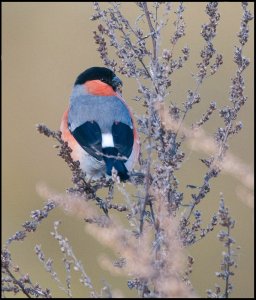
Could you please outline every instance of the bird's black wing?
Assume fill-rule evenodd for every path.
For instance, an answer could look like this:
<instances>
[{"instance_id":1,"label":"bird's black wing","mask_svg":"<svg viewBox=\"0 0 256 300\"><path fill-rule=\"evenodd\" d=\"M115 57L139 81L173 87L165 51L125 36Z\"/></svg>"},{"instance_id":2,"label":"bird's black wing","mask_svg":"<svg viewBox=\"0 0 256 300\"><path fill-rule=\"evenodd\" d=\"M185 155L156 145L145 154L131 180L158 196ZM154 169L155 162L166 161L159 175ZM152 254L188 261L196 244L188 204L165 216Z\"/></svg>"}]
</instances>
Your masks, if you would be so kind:
<instances>
[{"instance_id":1,"label":"bird's black wing","mask_svg":"<svg viewBox=\"0 0 256 300\"><path fill-rule=\"evenodd\" d=\"M115 149L116 147L119 155L124 156L128 159L131 154L133 146L134 141L134 137L133 130L130 126L121 122L114 122L112 126L112 132Z\"/></svg>"},{"instance_id":2,"label":"bird's black wing","mask_svg":"<svg viewBox=\"0 0 256 300\"><path fill-rule=\"evenodd\" d=\"M101 130L97 122L95 121L88 121L77 127L74 131L71 131L72 134L81 147L87 152L98 160L102 160L103 158L101 154L99 153L102 153L102 135Z\"/></svg>"}]
</instances>

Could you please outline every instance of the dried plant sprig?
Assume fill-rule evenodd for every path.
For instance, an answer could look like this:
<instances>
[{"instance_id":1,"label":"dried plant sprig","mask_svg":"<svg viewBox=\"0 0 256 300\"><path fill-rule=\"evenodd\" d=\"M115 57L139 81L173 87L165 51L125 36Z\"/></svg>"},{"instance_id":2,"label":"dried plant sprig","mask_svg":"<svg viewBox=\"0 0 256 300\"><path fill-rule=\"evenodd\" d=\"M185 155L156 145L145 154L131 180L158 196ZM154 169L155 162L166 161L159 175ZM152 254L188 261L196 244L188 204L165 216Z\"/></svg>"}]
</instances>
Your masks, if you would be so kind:
<instances>
[{"instance_id":1,"label":"dried plant sprig","mask_svg":"<svg viewBox=\"0 0 256 300\"><path fill-rule=\"evenodd\" d=\"M7 293L11 293L15 295L18 294L22 294L28 298L51 298L51 292L49 288L43 289L38 283L34 284L30 278L29 274L22 274L20 270L19 266L13 264L10 251L6 246L1 252L1 264L2 284L1 289L3 297Z\"/></svg>"},{"instance_id":2,"label":"dried plant sprig","mask_svg":"<svg viewBox=\"0 0 256 300\"><path fill-rule=\"evenodd\" d=\"M191 287L192 289L192 285L189 279L190 274L191 276L193 264L195 263L195 261L193 257L189 255L187 257L187 267L182 278L182 279L186 284L187 285Z\"/></svg>"},{"instance_id":3,"label":"dried plant sprig","mask_svg":"<svg viewBox=\"0 0 256 300\"><path fill-rule=\"evenodd\" d=\"M23 275L20 271L19 267L14 265L12 261L11 254L9 247L13 241L24 241L24 240L30 232L35 232L42 221L48 217L48 215L56 206L54 202L49 200L41 210L36 210L31 212L31 216L32 220L27 221L23 223L24 230L17 231L16 233L7 240L4 248L1 252L2 264L2 275L6 276L4 281L2 285L2 293L11 292L15 294L21 292L28 298L36 297L47 298L51 298L51 293L49 289L44 289L38 284L33 284L28 274ZM13 274L18 273L19 278Z\"/></svg>"},{"instance_id":4,"label":"dried plant sprig","mask_svg":"<svg viewBox=\"0 0 256 300\"><path fill-rule=\"evenodd\" d=\"M205 114L203 114L202 118L197 122L191 126L193 128L191 129L196 128L197 128L201 126L206 122L207 122L212 114L216 109L217 105L215 101L211 101L210 105L208 109Z\"/></svg>"},{"instance_id":5,"label":"dried plant sprig","mask_svg":"<svg viewBox=\"0 0 256 300\"><path fill-rule=\"evenodd\" d=\"M227 249L222 253L223 259L220 267L221 271L216 273L217 278L224 280L224 286L223 290L220 286L216 285L216 289L214 293L210 288L207 292L209 298L229 298L230 294L233 290L233 286L231 282L231 276L234 276L233 268L236 268L237 266L235 259L236 254L233 247L235 243L234 239L231 235L231 231L234 227L236 221L230 216L229 209L225 206L223 194L220 194L220 201L218 213L218 224L224 228L218 232L218 237L219 241L223 243L223 246Z\"/></svg>"},{"instance_id":6,"label":"dried plant sprig","mask_svg":"<svg viewBox=\"0 0 256 300\"><path fill-rule=\"evenodd\" d=\"M238 34L240 44L243 46L247 43L249 36L249 29L248 25L249 21L253 20L254 17L248 9L248 2L242 2L241 5L242 5L243 13L240 29L240 30Z\"/></svg>"},{"instance_id":7,"label":"dried plant sprig","mask_svg":"<svg viewBox=\"0 0 256 300\"><path fill-rule=\"evenodd\" d=\"M32 211L31 214L32 221L26 221L22 226L26 229L18 231L11 237L7 240L6 244L7 248L13 241L23 241L27 235L28 232L34 232L43 219L47 218L50 211L51 211L55 208L55 204L53 201L49 200L46 204L43 209L39 210Z\"/></svg>"},{"instance_id":8,"label":"dried plant sprig","mask_svg":"<svg viewBox=\"0 0 256 300\"><path fill-rule=\"evenodd\" d=\"M200 102L200 98L199 89L205 79L211 76L217 72L219 68L223 63L223 58L221 54L217 53L215 47L214 49L213 40L216 36L217 26L220 19L220 15L218 11L218 2L210 2L206 4L206 12L209 17L209 23L202 25L202 29L201 34L204 39L206 43L200 54L201 58L201 62L197 63L198 73L193 75L196 81L196 86L194 91L188 89L187 95L187 99L184 105L185 110L183 115L180 121L180 125L177 130L176 134L178 134L180 126L181 126L188 113L192 108L196 104ZM210 74L207 75L207 70L209 66L211 61L216 53L216 59L210 68L211 69Z\"/></svg>"},{"instance_id":9,"label":"dried plant sprig","mask_svg":"<svg viewBox=\"0 0 256 300\"><path fill-rule=\"evenodd\" d=\"M34 250L39 260L44 266L45 270L50 273L52 279L57 282L59 289L66 293L69 297L72 297L72 293L70 289L63 284L58 276L56 271L54 271L53 264L53 259L51 258L46 259L45 255L42 249L41 245L36 245Z\"/></svg>"},{"instance_id":10,"label":"dried plant sprig","mask_svg":"<svg viewBox=\"0 0 256 300\"><path fill-rule=\"evenodd\" d=\"M249 59L243 56L243 49L248 39L248 35L249 31L248 26L248 22L252 20L253 18L251 14L247 9L248 2L242 2L243 14L241 22L240 31L238 35L241 46L240 47L236 46L234 52L234 61L237 66L235 77L231 79L232 83L230 90L230 95L229 99L233 106L227 106L220 110L220 116L222 117L225 124L225 128L218 128L215 138L217 143L222 146L220 148L219 159L223 158L225 153L228 148L227 141L228 137L235 132L238 132L238 130L234 128L234 121L236 119L241 108L246 102L247 98L244 94L244 88L245 84L242 74L249 65ZM237 124L235 126L237 129Z\"/></svg>"},{"instance_id":11,"label":"dried plant sprig","mask_svg":"<svg viewBox=\"0 0 256 300\"><path fill-rule=\"evenodd\" d=\"M27 298L51 298L51 292L48 288L44 289L37 283L33 284L29 275L30 274L24 274L26 275L21 274L20 270L18 266L13 266L11 258L11 254L7 248L1 253L2 269L2 287L1 285L2 296L6 296L4 294L11 293L15 295L18 294L23 294Z\"/></svg>"},{"instance_id":12,"label":"dried plant sprig","mask_svg":"<svg viewBox=\"0 0 256 300\"><path fill-rule=\"evenodd\" d=\"M199 151L211 156L206 159L200 159L209 169L213 162L215 157L219 152L219 147L213 138L206 134L202 127L193 130L186 128L183 124L180 128L176 121L169 117L168 110L162 104L157 107L161 120L161 121L166 129L175 131L179 127L180 132L182 134L185 136L189 147L194 151ZM241 162L239 158L234 156L232 153L228 152L225 156L225 159L220 162L221 169L234 177L245 186L244 187L251 191L248 193L253 193L254 183L254 174L249 166ZM250 207L253 207L253 202L250 202ZM239 122L238 124L239 128L241 125Z\"/></svg>"},{"instance_id":13,"label":"dried plant sprig","mask_svg":"<svg viewBox=\"0 0 256 300\"><path fill-rule=\"evenodd\" d=\"M118 270L113 270L113 266L105 256L100 261L104 267L115 274L122 272L133 278L128 281L128 287L137 289L138 293L141 297L182 297L190 297L194 295L192 291L183 282L179 273L183 264L182 254L180 242L177 233L177 224L173 218L169 218L164 199L160 196L157 203L158 218L157 223L158 228L157 238L152 241L150 226L144 223L144 234L136 236L130 231L129 231L113 218L109 226L102 228L89 223L86 227L87 231L105 245L113 249L117 253L122 253L122 256L125 260L125 264L122 264L122 268L118 268Z\"/></svg>"},{"instance_id":14,"label":"dried plant sprig","mask_svg":"<svg viewBox=\"0 0 256 300\"><path fill-rule=\"evenodd\" d=\"M52 277L58 284L61 290L62 290L70 297L72 297L71 282L71 267L76 271L81 274L79 279L80 283L91 290L91 296L96 297L97 295L93 286L91 280L85 271L81 261L77 259L69 242L67 238L63 237L58 231L58 228L61 222L56 220L54 223L54 231L50 233L58 243L63 256L62 260L66 271L66 286L62 283L57 274L53 268L53 259L50 258L46 260L45 256L40 246L36 244L35 251L39 259L43 264L46 270L50 273Z\"/></svg>"},{"instance_id":15,"label":"dried plant sprig","mask_svg":"<svg viewBox=\"0 0 256 300\"><path fill-rule=\"evenodd\" d=\"M175 10L176 17L177 15L177 20L174 21L174 25L176 26L175 31L173 35L170 40L172 45L173 45L172 50L171 52L173 53L174 46L176 45L179 39L185 35L185 24L183 16L183 13L185 9L183 3L184 2L179 2L179 5L176 11Z\"/></svg>"},{"instance_id":16,"label":"dried plant sprig","mask_svg":"<svg viewBox=\"0 0 256 300\"><path fill-rule=\"evenodd\" d=\"M80 169L79 165L80 165L78 161L73 161L72 157L71 156L72 149L68 146L68 143L63 141L61 138L61 132L59 131L54 131L48 128L46 125L42 124L37 124L37 126L36 127L39 133L43 134L48 137L52 137L58 141L60 145L58 155L64 159L73 173L73 179L72 177L73 182L77 187L79 191L83 192L82 191L84 188L84 192L88 195L88 198L94 198L95 194L95 191L92 186L85 181L85 176L84 172ZM79 190L79 188L82 188L82 190ZM81 182L82 180L82 184L80 184Z\"/></svg>"},{"instance_id":17,"label":"dried plant sprig","mask_svg":"<svg viewBox=\"0 0 256 300\"><path fill-rule=\"evenodd\" d=\"M225 127L219 127L215 133L215 140L218 146L218 150L215 154L213 159L211 158L207 161L209 162L208 167L209 169L206 174L204 178L204 182L202 186L205 191L204 187L207 187L207 191L209 192L209 180L217 176L221 170L225 162L224 158L229 147L227 142L229 137L233 134L241 129L241 124L238 128L236 124L234 130L234 121L237 117L240 109L242 105L244 105L246 98L243 93L244 89L244 80L242 76L242 72L248 67L249 63L248 59L242 57L242 48L246 42L246 37L243 44L241 48L236 47L234 53L234 60L237 65L236 78L232 79L232 83L230 94L230 100L233 104L233 107L226 107L219 110L220 116L224 119ZM197 195L192 195L192 200L190 208L188 214L188 218L189 218L195 206L199 203L201 199L205 197L205 193L201 189ZM211 23L209 31L209 37L207 34L204 38L207 40L211 40L215 35L215 31L216 29L214 24L218 21L219 16L216 15ZM244 28L244 23L248 23L252 18L251 14L247 10L247 5L242 4L244 12L241 23L241 28ZM213 9L212 13L210 13L212 20L212 15L216 14L216 4L211 4L208 8L208 13Z\"/></svg>"}]
</instances>

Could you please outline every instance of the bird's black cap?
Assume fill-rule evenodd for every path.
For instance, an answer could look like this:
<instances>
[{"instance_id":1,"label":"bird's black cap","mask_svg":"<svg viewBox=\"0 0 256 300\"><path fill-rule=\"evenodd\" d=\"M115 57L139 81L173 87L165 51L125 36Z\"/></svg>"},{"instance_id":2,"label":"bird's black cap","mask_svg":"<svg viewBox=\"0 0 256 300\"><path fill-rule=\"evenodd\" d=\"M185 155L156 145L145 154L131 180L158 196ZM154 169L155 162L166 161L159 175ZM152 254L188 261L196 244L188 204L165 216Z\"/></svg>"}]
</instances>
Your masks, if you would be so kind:
<instances>
[{"instance_id":1,"label":"bird's black cap","mask_svg":"<svg viewBox=\"0 0 256 300\"><path fill-rule=\"evenodd\" d=\"M100 80L105 83L106 83L111 86L112 86L115 92L117 88L119 85L122 85L122 81L117 77L113 71L107 68L103 67L91 67L80 74L77 78L74 85L78 85L83 84L88 81L95 80Z\"/></svg>"}]
</instances>

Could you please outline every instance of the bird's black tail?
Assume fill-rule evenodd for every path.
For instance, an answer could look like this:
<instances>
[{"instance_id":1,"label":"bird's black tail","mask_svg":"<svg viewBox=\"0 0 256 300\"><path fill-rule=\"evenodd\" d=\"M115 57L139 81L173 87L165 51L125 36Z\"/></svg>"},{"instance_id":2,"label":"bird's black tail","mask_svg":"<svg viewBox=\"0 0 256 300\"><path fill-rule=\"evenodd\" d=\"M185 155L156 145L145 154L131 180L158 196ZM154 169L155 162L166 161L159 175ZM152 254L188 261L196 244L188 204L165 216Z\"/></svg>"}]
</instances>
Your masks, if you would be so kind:
<instances>
[{"instance_id":1,"label":"bird's black tail","mask_svg":"<svg viewBox=\"0 0 256 300\"><path fill-rule=\"evenodd\" d=\"M106 173L111 176L112 174L112 168L114 167L116 170L121 180L124 181L128 179L129 178L128 171L125 165L124 164L125 160L123 160L116 158L118 154L118 150L116 148L112 147L107 147L102 149L104 156L103 156L106 166Z\"/></svg>"}]
</instances>

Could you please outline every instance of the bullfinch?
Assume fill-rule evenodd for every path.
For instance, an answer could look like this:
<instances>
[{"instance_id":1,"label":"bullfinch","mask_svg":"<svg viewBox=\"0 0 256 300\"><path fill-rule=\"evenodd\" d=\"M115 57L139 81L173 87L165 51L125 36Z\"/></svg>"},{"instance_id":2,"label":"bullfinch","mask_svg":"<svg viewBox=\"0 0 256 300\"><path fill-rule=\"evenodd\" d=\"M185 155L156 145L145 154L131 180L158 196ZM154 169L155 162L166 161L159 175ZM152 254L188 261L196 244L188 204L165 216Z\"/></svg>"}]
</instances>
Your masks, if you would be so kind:
<instances>
[{"instance_id":1,"label":"bullfinch","mask_svg":"<svg viewBox=\"0 0 256 300\"><path fill-rule=\"evenodd\" d=\"M87 178L97 180L104 176L112 176L112 169L115 169L121 181L126 181L129 177L129 173L132 169L138 158L139 152L139 138L135 126L134 118L128 106L125 101L117 91L122 82L110 69L103 67L93 67L86 70L77 77L71 95L69 108L64 113L62 119L60 128L63 140L67 142L72 151L71 155L73 160L80 162L80 167L86 174Z\"/></svg>"}]
</instances>

